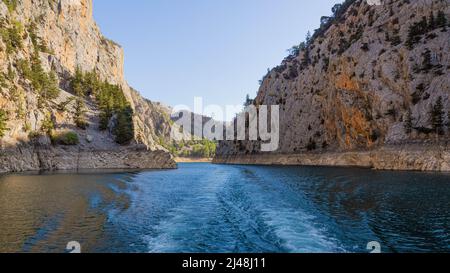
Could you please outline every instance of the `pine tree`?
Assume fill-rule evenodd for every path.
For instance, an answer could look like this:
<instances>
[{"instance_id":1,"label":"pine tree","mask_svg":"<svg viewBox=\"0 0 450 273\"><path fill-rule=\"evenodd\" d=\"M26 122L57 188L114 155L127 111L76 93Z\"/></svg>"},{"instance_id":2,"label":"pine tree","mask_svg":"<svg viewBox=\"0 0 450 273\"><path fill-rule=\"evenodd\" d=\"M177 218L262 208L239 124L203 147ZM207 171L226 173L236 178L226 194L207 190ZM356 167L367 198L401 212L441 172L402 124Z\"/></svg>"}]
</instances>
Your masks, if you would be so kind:
<instances>
[{"instance_id":1,"label":"pine tree","mask_svg":"<svg viewBox=\"0 0 450 273\"><path fill-rule=\"evenodd\" d=\"M317 149L317 145L315 141L311 138L310 137L309 142L307 146L307 150L309 151L312 151Z\"/></svg>"},{"instance_id":2,"label":"pine tree","mask_svg":"<svg viewBox=\"0 0 450 273\"><path fill-rule=\"evenodd\" d=\"M443 108L442 97L439 97L434 106L432 106L431 114L432 120L432 125L433 129L436 133L437 134L442 135L444 132L443 128L444 126L444 113Z\"/></svg>"},{"instance_id":3,"label":"pine tree","mask_svg":"<svg viewBox=\"0 0 450 273\"><path fill-rule=\"evenodd\" d=\"M439 10L436 20L436 27L441 27L445 28L447 24L447 19L445 13L441 10L440 12Z\"/></svg>"},{"instance_id":4,"label":"pine tree","mask_svg":"<svg viewBox=\"0 0 450 273\"><path fill-rule=\"evenodd\" d=\"M83 73L80 68L77 67L75 74L75 75L72 79L71 86L76 96L75 106L74 121L77 127L81 129L86 129L88 125L85 118L86 108L84 100L85 93L84 90L85 86L84 85L84 77Z\"/></svg>"},{"instance_id":5,"label":"pine tree","mask_svg":"<svg viewBox=\"0 0 450 273\"><path fill-rule=\"evenodd\" d=\"M410 109L408 109L408 112L407 112L405 121L404 126L405 131L408 135L412 133L413 125L412 117L412 113Z\"/></svg>"},{"instance_id":6,"label":"pine tree","mask_svg":"<svg viewBox=\"0 0 450 273\"><path fill-rule=\"evenodd\" d=\"M413 48L415 44L419 42L421 38L419 31L419 29L418 24L414 24L409 28L408 33L408 37L406 43L409 49L411 49Z\"/></svg>"},{"instance_id":7,"label":"pine tree","mask_svg":"<svg viewBox=\"0 0 450 273\"><path fill-rule=\"evenodd\" d=\"M310 45L312 41L312 38L311 33L309 30L306 35L305 41L306 43L306 45Z\"/></svg>"},{"instance_id":8,"label":"pine tree","mask_svg":"<svg viewBox=\"0 0 450 273\"><path fill-rule=\"evenodd\" d=\"M446 124L448 129L449 129L450 132L450 111L448 111L447 116L447 124Z\"/></svg>"},{"instance_id":9,"label":"pine tree","mask_svg":"<svg viewBox=\"0 0 450 273\"><path fill-rule=\"evenodd\" d=\"M75 75L72 79L71 83L71 87L76 96L81 97L85 96L84 95L83 88L83 74L80 68L77 68L75 74Z\"/></svg>"},{"instance_id":10,"label":"pine tree","mask_svg":"<svg viewBox=\"0 0 450 273\"><path fill-rule=\"evenodd\" d=\"M435 17L433 11L431 11L429 18L428 26L429 30L434 30L436 26L436 22Z\"/></svg>"},{"instance_id":11,"label":"pine tree","mask_svg":"<svg viewBox=\"0 0 450 273\"><path fill-rule=\"evenodd\" d=\"M52 136L55 125L53 121L52 117L50 113L47 113L45 118L41 126L41 131L49 136Z\"/></svg>"},{"instance_id":12,"label":"pine tree","mask_svg":"<svg viewBox=\"0 0 450 273\"><path fill-rule=\"evenodd\" d=\"M133 112L132 108L128 106L124 110L120 111L117 115L116 125L114 129L114 134L116 137L116 142L119 144L123 144L121 145L127 144L132 140L134 136L133 117Z\"/></svg>"},{"instance_id":13,"label":"pine tree","mask_svg":"<svg viewBox=\"0 0 450 273\"><path fill-rule=\"evenodd\" d=\"M113 114L114 108L114 99L112 96L108 96L99 100L100 116L100 122L99 129L101 130L105 130L108 128L109 122ZM105 97L105 94L101 95Z\"/></svg>"},{"instance_id":14,"label":"pine tree","mask_svg":"<svg viewBox=\"0 0 450 273\"><path fill-rule=\"evenodd\" d=\"M0 138L1 138L5 136L5 132L8 130L6 122L8 121L7 112L1 109L0 110Z\"/></svg>"},{"instance_id":15,"label":"pine tree","mask_svg":"<svg viewBox=\"0 0 450 273\"><path fill-rule=\"evenodd\" d=\"M254 100L251 99L249 94L247 94L246 99L246 101L244 103L244 107L247 107L253 104Z\"/></svg>"},{"instance_id":16,"label":"pine tree","mask_svg":"<svg viewBox=\"0 0 450 273\"><path fill-rule=\"evenodd\" d=\"M421 21L413 24L409 27L408 36L408 40L407 38L406 44L409 49L413 49L414 45L420 42L422 35L426 34L429 30L429 28L428 21L426 16L423 16Z\"/></svg>"},{"instance_id":17,"label":"pine tree","mask_svg":"<svg viewBox=\"0 0 450 273\"><path fill-rule=\"evenodd\" d=\"M423 15L422 19L423 20L419 23L421 31L421 34L425 34L429 28L428 21L425 15L424 17Z\"/></svg>"},{"instance_id":18,"label":"pine tree","mask_svg":"<svg viewBox=\"0 0 450 273\"><path fill-rule=\"evenodd\" d=\"M58 80L56 75L53 71L49 73L48 77L45 78L42 90L41 92L43 97L46 99L55 99L59 96L60 92Z\"/></svg>"},{"instance_id":19,"label":"pine tree","mask_svg":"<svg viewBox=\"0 0 450 273\"><path fill-rule=\"evenodd\" d=\"M85 116L86 110L85 104L83 98L78 97L76 100L75 107L75 113L74 120L77 127L84 130L88 127L88 123L86 121Z\"/></svg>"},{"instance_id":20,"label":"pine tree","mask_svg":"<svg viewBox=\"0 0 450 273\"><path fill-rule=\"evenodd\" d=\"M423 59L422 70L423 71L427 72L433 68L432 60L431 55L431 51L427 48L423 54L422 55Z\"/></svg>"},{"instance_id":21,"label":"pine tree","mask_svg":"<svg viewBox=\"0 0 450 273\"><path fill-rule=\"evenodd\" d=\"M393 36L391 37L390 41L392 45L392 46L396 46L401 44L402 43L399 33L399 29L395 29L393 32Z\"/></svg>"}]
</instances>

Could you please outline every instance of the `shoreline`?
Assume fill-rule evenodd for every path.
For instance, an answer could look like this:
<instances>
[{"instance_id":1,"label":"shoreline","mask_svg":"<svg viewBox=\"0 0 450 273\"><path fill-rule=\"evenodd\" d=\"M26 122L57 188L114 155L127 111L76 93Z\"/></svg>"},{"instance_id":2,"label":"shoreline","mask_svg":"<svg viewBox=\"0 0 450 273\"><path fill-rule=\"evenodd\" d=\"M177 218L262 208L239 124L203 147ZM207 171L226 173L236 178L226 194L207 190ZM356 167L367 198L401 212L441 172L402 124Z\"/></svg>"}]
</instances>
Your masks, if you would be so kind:
<instances>
[{"instance_id":1,"label":"shoreline","mask_svg":"<svg viewBox=\"0 0 450 273\"><path fill-rule=\"evenodd\" d=\"M18 146L7 149L0 149L0 173L19 173L31 171L67 171L90 170L139 170L152 169L156 170L169 169L177 169L176 163L169 153L161 150L153 151L132 147L126 147L109 150L83 150L78 147L59 147L45 146L39 147L27 145L29 146Z\"/></svg>"},{"instance_id":2,"label":"shoreline","mask_svg":"<svg viewBox=\"0 0 450 273\"><path fill-rule=\"evenodd\" d=\"M213 162L213 158L189 158L175 157L174 159L176 163L211 163Z\"/></svg>"},{"instance_id":3,"label":"shoreline","mask_svg":"<svg viewBox=\"0 0 450 273\"><path fill-rule=\"evenodd\" d=\"M441 172L450 172L450 151L447 147L433 146L410 149L407 147L385 147L374 150L366 151L342 152L316 153L290 154L264 154L242 155L232 155L220 157L216 157L212 162L216 164L264 165L295 166L351 167L368 168L376 170L406 171Z\"/></svg>"}]
</instances>

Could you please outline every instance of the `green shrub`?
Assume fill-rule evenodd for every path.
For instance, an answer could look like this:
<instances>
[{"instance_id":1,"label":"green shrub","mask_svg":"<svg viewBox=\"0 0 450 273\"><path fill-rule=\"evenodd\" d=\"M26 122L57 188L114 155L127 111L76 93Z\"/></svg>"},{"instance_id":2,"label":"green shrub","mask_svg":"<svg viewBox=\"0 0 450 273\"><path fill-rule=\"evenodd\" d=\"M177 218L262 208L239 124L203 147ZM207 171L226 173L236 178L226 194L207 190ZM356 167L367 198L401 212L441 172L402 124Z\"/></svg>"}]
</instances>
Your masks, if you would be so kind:
<instances>
[{"instance_id":1,"label":"green shrub","mask_svg":"<svg viewBox=\"0 0 450 273\"><path fill-rule=\"evenodd\" d=\"M30 132L32 127L31 128L31 124L29 122L25 122L24 127L23 125L23 130L26 132Z\"/></svg>"},{"instance_id":2,"label":"green shrub","mask_svg":"<svg viewBox=\"0 0 450 273\"><path fill-rule=\"evenodd\" d=\"M28 138L31 140L37 139L38 138L42 136L43 135L39 132L35 131L31 131L28 135Z\"/></svg>"},{"instance_id":3,"label":"green shrub","mask_svg":"<svg viewBox=\"0 0 450 273\"><path fill-rule=\"evenodd\" d=\"M361 47L362 50L366 52L368 52L370 50L369 45L368 43L363 43L363 45Z\"/></svg>"},{"instance_id":4,"label":"green shrub","mask_svg":"<svg viewBox=\"0 0 450 273\"><path fill-rule=\"evenodd\" d=\"M7 7L10 13L11 12L12 12L16 10L17 6L17 0L3 0L4 3Z\"/></svg>"},{"instance_id":5,"label":"green shrub","mask_svg":"<svg viewBox=\"0 0 450 273\"><path fill-rule=\"evenodd\" d=\"M390 116L394 118L395 119L397 119L398 113L397 109L394 107L392 107L386 111L385 116Z\"/></svg>"},{"instance_id":6,"label":"green shrub","mask_svg":"<svg viewBox=\"0 0 450 273\"><path fill-rule=\"evenodd\" d=\"M72 131L68 132L66 132L55 135L52 136L52 142L55 144L71 146L72 145L78 145L79 143L79 138L78 134Z\"/></svg>"}]
</instances>

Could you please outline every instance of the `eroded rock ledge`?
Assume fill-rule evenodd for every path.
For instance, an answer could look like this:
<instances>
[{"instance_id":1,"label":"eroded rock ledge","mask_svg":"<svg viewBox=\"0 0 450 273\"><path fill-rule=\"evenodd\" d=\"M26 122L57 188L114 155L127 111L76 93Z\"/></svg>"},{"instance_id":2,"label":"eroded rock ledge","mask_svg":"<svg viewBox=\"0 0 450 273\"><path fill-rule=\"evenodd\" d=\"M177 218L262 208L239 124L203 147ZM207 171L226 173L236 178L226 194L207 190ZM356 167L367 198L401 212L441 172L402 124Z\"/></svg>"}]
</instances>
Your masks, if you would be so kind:
<instances>
[{"instance_id":1,"label":"eroded rock ledge","mask_svg":"<svg viewBox=\"0 0 450 273\"><path fill-rule=\"evenodd\" d=\"M32 171L81 170L94 169L173 169L177 167L171 155L164 151L149 151L145 149L137 148L126 148L114 150L81 150L76 147L41 147L19 146L17 147L0 150L0 173Z\"/></svg>"},{"instance_id":2,"label":"eroded rock ledge","mask_svg":"<svg viewBox=\"0 0 450 273\"><path fill-rule=\"evenodd\" d=\"M448 145L434 146L416 146L386 147L375 150L367 151L357 151L351 152L288 154L266 154L244 155L232 155L215 158L213 162L217 164L233 164L256 165L281 165L326 166L359 167L381 170L429 171L433 171L450 172L450 150Z\"/></svg>"}]
</instances>

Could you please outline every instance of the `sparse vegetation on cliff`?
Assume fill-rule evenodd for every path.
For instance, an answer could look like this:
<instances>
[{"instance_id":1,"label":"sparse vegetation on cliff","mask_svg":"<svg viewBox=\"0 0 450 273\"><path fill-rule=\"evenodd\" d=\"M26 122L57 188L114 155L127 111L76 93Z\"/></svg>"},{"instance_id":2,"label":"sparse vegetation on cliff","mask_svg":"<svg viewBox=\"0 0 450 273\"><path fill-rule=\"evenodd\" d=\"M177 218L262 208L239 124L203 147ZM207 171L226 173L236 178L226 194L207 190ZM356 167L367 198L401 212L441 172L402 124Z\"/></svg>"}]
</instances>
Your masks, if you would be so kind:
<instances>
[{"instance_id":1,"label":"sparse vegetation on cliff","mask_svg":"<svg viewBox=\"0 0 450 273\"><path fill-rule=\"evenodd\" d=\"M78 68L74 76L71 81L71 85L74 92L78 98L76 102L76 110L75 119L79 128L84 128L86 127L84 107L84 99L89 96L94 96L100 111L100 119L99 130L105 130L110 129L116 138L116 142L120 144L127 144L134 138L133 110L126 99L122 89L120 86L111 84L105 81L101 81L95 72L83 72Z\"/></svg>"},{"instance_id":2,"label":"sparse vegetation on cliff","mask_svg":"<svg viewBox=\"0 0 450 273\"><path fill-rule=\"evenodd\" d=\"M419 43L424 35L430 32L439 28L443 28L444 30L447 26L447 19L445 13L442 11L438 11L436 18L433 11L431 12L428 18L425 16L422 17L421 21L413 23L410 27L408 32L408 36L406 44L409 49L414 49L415 44Z\"/></svg>"},{"instance_id":3,"label":"sparse vegetation on cliff","mask_svg":"<svg viewBox=\"0 0 450 273\"><path fill-rule=\"evenodd\" d=\"M348 9L356 0L345 0L343 3L334 5L331 10L333 15L329 16L322 16L320 20L321 23L319 29L315 30L313 34L307 34L306 41L292 47L289 51L289 57L297 57L301 52L306 50L317 38L323 36L328 29L334 24L342 20L342 17ZM346 41L341 41L341 48L347 47L349 43Z\"/></svg>"},{"instance_id":4,"label":"sparse vegetation on cliff","mask_svg":"<svg viewBox=\"0 0 450 273\"><path fill-rule=\"evenodd\" d=\"M23 77L31 82L32 89L36 91L39 96L40 104L41 105L47 101L58 97L60 92L58 80L56 74L52 71L48 73L43 70L41 63L39 53L35 51L33 55L30 63L25 59L18 61L18 67Z\"/></svg>"},{"instance_id":5,"label":"sparse vegetation on cliff","mask_svg":"<svg viewBox=\"0 0 450 273\"><path fill-rule=\"evenodd\" d=\"M42 39L37 35L36 30L37 32L37 27L35 22L31 22L27 27L27 31L33 46L34 50L38 52L51 53L52 53Z\"/></svg>"},{"instance_id":6,"label":"sparse vegetation on cliff","mask_svg":"<svg viewBox=\"0 0 450 273\"><path fill-rule=\"evenodd\" d=\"M0 24L1 28L0 33L2 39L6 46L6 53L9 55L15 53L19 50L23 48L23 35L24 29L21 23L17 21L12 21L9 27L7 27L5 22L1 22Z\"/></svg>"}]
</instances>

